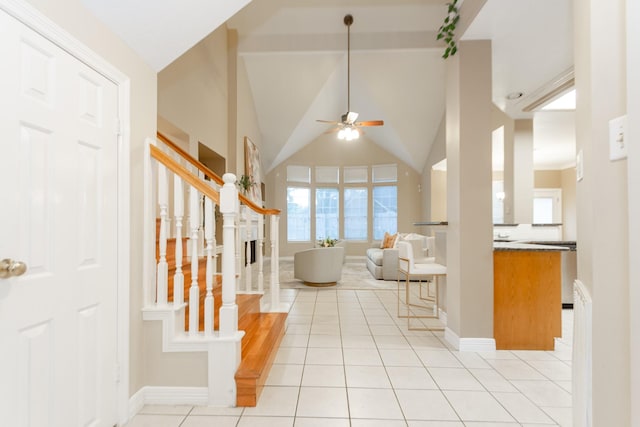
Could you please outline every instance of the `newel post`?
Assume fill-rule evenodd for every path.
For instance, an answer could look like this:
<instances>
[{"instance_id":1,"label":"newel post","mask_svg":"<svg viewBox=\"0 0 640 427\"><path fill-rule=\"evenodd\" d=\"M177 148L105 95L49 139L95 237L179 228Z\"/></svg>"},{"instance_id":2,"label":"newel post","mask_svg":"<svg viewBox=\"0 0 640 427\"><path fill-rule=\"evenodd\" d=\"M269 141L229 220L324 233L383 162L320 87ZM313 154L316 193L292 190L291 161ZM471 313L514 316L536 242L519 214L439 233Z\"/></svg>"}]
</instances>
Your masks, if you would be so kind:
<instances>
[{"instance_id":1,"label":"newel post","mask_svg":"<svg viewBox=\"0 0 640 427\"><path fill-rule=\"evenodd\" d=\"M235 185L236 179L236 175L227 172L223 177L224 184L220 191L220 210L223 216L223 241L222 274L222 306L220 309L219 332L221 337L228 336L233 336L237 332L238 318L238 309L236 303L235 254L236 250L235 245L236 241L235 236L235 220L238 213L238 198L237 189Z\"/></svg>"}]
</instances>

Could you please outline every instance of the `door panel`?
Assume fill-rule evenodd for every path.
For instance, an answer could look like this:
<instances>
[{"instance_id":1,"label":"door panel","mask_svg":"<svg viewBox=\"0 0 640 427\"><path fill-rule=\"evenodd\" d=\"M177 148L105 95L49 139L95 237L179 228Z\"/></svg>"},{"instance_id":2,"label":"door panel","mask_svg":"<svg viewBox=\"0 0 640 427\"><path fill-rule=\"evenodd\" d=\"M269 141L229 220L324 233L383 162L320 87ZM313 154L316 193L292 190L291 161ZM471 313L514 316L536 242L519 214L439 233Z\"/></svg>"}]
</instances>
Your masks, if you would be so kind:
<instances>
[{"instance_id":1,"label":"door panel","mask_svg":"<svg viewBox=\"0 0 640 427\"><path fill-rule=\"evenodd\" d=\"M0 56L3 60L0 84L0 179L6 189L0 210L0 259L10 258L25 262L29 268L23 276L0 279L0 423L13 426L112 426L116 423L117 263L117 86L32 30L0 11Z\"/></svg>"}]
</instances>

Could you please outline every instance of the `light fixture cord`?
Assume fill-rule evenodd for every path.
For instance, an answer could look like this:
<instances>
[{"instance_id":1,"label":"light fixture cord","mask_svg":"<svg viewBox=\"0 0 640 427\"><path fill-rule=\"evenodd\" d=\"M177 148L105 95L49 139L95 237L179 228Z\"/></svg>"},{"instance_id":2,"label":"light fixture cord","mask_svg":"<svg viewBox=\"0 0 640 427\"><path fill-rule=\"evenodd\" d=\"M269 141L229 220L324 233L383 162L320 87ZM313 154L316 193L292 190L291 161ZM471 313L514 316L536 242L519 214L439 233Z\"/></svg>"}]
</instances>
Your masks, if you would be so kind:
<instances>
[{"instance_id":1,"label":"light fixture cord","mask_svg":"<svg viewBox=\"0 0 640 427\"><path fill-rule=\"evenodd\" d=\"M351 24L347 24L348 30L348 56L347 60L348 64L348 81L347 79L348 85L348 92L347 90L348 96L348 106L347 113L350 112L350 28Z\"/></svg>"}]
</instances>

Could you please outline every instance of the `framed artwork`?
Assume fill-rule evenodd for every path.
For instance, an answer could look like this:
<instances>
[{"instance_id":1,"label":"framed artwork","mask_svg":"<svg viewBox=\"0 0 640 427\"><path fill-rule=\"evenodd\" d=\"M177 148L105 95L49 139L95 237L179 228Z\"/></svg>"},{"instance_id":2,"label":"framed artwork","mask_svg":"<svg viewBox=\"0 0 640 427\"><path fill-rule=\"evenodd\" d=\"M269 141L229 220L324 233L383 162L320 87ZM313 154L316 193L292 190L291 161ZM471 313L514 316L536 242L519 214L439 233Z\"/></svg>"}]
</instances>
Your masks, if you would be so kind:
<instances>
[{"instance_id":1,"label":"framed artwork","mask_svg":"<svg viewBox=\"0 0 640 427\"><path fill-rule=\"evenodd\" d=\"M244 140L245 150L245 174L251 177L255 184L250 188L248 196L253 202L259 206L262 206L261 182L262 182L261 164L259 152L257 147L250 138L245 136Z\"/></svg>"}]
</instances>

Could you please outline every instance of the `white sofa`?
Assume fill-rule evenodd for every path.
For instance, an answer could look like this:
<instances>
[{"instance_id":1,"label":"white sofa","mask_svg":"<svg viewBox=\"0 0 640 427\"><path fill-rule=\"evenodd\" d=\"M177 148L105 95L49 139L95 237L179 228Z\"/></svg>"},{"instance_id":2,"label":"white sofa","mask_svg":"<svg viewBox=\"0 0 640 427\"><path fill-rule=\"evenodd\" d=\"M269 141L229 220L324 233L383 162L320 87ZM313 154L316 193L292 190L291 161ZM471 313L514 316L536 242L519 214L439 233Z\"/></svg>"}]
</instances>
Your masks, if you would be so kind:
<instances>
[{"instance_id":1,"label":"white sofa","mask_svg":"<svg viewBox=\"0 0 640 427\"><path fill-rule=\"evenodd\" d=\"M381 249L377 243L376 246L367 249L366 254L366 259L367 267L373 277L379 280L397 280L398 276L398 259L399 253L397 247ZM398 238L403 239L408 238L408 241L413 241L414 253L423 255L415 257L424 261L423 257L433 257L435 252L435 238L414 234L402 235Z\"/></svg>"},{"instance_id":2,"label":"white sofa","mask_svg":"<svg viewBox=\"0 0 640 427\"><path fill-rule=\"evenodd\" d=\"M303 281L308 285L313 286L329 286L334 285L341 279L343 262L345 257L345 248L342 246L319 248L314 248L301 251L294 254L294 277Z\"/></svg>"}]
</instances>

